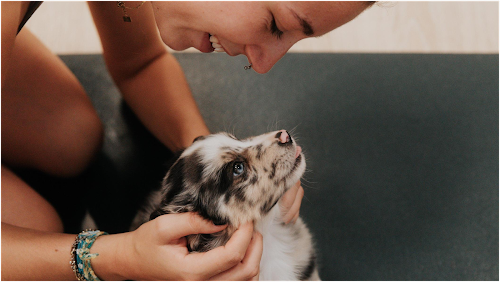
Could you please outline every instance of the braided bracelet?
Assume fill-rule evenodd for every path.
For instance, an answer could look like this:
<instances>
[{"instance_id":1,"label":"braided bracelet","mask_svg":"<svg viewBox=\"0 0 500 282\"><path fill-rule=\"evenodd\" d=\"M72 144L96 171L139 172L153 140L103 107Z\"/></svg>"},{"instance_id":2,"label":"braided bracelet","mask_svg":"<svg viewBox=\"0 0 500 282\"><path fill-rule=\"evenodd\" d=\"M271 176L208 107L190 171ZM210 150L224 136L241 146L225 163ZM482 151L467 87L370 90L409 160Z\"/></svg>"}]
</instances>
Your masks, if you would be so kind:
<instances>
[{"instance_id":1,"label":"braided bracelet","mask_svg":"<svg viewBox=\"0 0 500 282\"><path fill-rule=\"evenodd\" d=\"M92 268L91 263L91 259L99 255L98 253L90 254L90 249L94 243L97 238L102 235L107 235L108 233L102 231L96 230L85 230L78 234L72 246L71 253L70 251L71 256L70 265L76 277L80 281L101 281L95 274Z\"/></svg>"}]
</instances>

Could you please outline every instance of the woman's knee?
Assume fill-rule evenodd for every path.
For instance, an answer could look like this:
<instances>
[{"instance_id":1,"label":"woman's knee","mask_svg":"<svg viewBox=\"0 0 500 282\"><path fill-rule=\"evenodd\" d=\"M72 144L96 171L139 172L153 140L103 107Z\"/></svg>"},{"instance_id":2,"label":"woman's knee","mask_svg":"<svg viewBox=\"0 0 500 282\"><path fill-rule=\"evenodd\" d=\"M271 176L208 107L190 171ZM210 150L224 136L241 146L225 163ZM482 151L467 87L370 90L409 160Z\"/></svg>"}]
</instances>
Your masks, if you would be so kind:
<instances>
[{"instance_id":1,"label":"woman's knee","mask_svg":"<svg viewBox=\"0 0 500 282\"><path fill-rule=\"evenodd\" d=\"M35 168L59 176L72 176L80 173L86 168L100 148L103 137L103 128L98 116L83 88L77 79L63 62L49 50L34 36L28 30L24 29L18 35L12 54L12 60L16 62L10 70L8 79L2 87L2 161L14 166Z\"/></svg>"},{"instance_id":2,"label":"woman's knee","mask_svg":"<svg viewBox=\"0 0 500 282\"><path fill-rule=\"evenodd\" d=\"M81 104L64 110L61 116L57 116L56 139L52 154L58 159L54 159L52 163L46 163L42 164L47 167L52 174L63 176L75 176L82 172L92 161L97 153L101 149L103 138L103 126L94 108L85 104Z\"/></svg>"},{"instance_id":3,"label":"woman's knee","mask_svg":"<svg viewBox=\"0 0 500 282\"><path fill-rule=\"evenodd\" d=\"M42 100L37 103L30 101L14 101L9 96L10 92L5 91L2 96L2 161L16 167L23 167L34 168L58 176L73 176L79 174L87 167L101 147L103 136L103 126L92 104L82 89L67 87L66 93L59 93L60 101L55 103L53 99ZM30 106L34 103L38 106Z\"/></svg>"}]
</instances>

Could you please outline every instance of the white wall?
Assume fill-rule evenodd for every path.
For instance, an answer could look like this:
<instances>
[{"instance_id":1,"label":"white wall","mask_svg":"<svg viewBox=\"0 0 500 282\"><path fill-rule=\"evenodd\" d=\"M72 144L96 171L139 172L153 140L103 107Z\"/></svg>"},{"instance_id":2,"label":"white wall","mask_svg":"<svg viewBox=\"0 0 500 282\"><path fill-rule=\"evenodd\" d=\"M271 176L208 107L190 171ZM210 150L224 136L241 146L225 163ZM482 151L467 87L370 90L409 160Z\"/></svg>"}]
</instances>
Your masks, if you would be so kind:
<instances>
[{"instance_id":1,"label":"white wall","mask_svg":"<svg viewBox=\"0 0 500 282\"><path fill-rule=\"evenodd\" d=\"M499 2L379 2L353 21L319 38L306 39L296 44L290 51L297 52L388 52L447 53L498 53L499 47ZM59 54L101 53L100 43L87 6L86 2L44 2L26 25L51 49Z\"/></svg>"}]
</instances>

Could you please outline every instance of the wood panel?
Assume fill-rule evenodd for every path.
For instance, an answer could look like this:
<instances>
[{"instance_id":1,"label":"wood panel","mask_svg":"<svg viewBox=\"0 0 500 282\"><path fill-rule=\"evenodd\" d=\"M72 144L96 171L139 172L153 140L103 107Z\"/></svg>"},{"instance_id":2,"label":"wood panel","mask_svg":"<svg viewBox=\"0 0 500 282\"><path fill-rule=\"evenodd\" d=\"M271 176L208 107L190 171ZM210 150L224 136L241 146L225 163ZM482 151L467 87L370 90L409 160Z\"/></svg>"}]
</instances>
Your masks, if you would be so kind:
<instances>
[{"instance_id":1,"label":"wood panel","mask_svg":"<svg viewBox=\"0 0 500 282\"><path fill-rule=\"evenodd\" d=\"M499 43L499 7L498 2L379 2L353 21L321 37L303 40L292 47L291 52L384 52L399 53L403 52L430 53L498 53ZM87 6L85 2L45 2L30 20L27 25L34 33L56 53L61 54L90 53L100 53L102 49ZM191 49L187 52L197 50Z\"/></svg>"}]
</instances>

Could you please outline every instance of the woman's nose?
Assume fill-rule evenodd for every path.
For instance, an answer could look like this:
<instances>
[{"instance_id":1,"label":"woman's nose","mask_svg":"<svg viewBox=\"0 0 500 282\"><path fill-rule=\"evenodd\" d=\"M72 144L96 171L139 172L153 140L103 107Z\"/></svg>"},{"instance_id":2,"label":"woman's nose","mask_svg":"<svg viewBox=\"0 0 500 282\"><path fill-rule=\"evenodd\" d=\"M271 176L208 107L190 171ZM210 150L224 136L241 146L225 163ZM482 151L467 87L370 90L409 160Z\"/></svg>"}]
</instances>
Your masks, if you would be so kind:
<instances>
[{"instance_id":1,"label":"woman's nose","mask_svg":"<svg viewBox=\"0 0 500 282\"><path fill-rule=\"evenodd\" d=\"M292 45L288 47L278 46L272 46L269 48L265 48L260 46L254 45L247 45L245 49L245 53L252 65L252 68L258 73L267 73L286 53Z\"/></svg>"}]
</instances>

